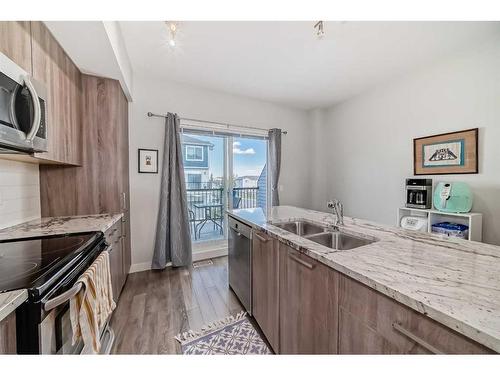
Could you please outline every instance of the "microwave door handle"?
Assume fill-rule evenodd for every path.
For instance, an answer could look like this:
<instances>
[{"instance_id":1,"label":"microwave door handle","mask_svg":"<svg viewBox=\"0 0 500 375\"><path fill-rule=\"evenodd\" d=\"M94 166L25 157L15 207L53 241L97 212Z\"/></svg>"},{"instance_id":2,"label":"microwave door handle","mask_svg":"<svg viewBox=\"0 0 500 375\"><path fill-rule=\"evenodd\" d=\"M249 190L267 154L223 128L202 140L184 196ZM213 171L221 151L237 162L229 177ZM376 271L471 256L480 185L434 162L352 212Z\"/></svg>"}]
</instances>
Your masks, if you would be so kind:
<instances>
[{"instance_id":1,"label":"microwave door handle","mask_svg":"<svg viewBox=\"0 0 500 375\"><path fill-rule=\"evenodd\" d=\"M15 108L15 104L17 93L21 86L17 85L16 84L16 88L12 91L10 101L10 118L11 122L15 129L19 130L19 127L16 114Z\"/></svg>"},{"instance_id":2,"label":"microwave door handle","mask_svg":"<svg viewBox=\"0 0 500 375\"><path fill-rule=\"evenodd\" d=\"M31 128L26 137L28 141L32 141L38 131L40 126L41 114L41 108L39 98L37 93L28 75L27 74L24 78L25 83L32 98L33 102L34 110L34 114L33 123Z\"/></svg>"}]
</instances>

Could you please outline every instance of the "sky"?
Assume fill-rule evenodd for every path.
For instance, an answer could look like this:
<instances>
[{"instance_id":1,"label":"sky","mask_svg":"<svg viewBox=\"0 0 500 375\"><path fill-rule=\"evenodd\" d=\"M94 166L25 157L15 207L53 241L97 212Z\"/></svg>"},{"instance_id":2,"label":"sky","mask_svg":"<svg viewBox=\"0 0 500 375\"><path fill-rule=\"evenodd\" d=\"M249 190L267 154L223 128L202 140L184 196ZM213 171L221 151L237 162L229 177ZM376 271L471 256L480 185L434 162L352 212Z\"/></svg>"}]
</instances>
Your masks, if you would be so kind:
<instances>
[{"instance_id":1,"label":"sky","mask_svg":"<svg viewBox=\"0 0 500 375\"><path fill-rule=\"evenodd\" d=\"M233 173L238 176L259 176L266 162L267 152L267 141L256 139L233 137ZM210 142L214 145L213 149L209 151L210 171L214 177L223 177L224 137L192 135L198 139Z\"/></svg>"}]
</instances>

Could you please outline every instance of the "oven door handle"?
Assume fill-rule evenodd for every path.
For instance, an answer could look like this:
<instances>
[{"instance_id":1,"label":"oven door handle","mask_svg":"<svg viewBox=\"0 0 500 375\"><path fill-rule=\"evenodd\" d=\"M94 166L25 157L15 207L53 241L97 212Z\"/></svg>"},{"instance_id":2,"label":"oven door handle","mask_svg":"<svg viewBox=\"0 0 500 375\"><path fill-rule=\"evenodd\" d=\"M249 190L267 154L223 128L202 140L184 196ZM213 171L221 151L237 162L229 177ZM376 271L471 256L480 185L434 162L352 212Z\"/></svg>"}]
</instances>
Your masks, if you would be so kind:
<instances>
[{"instance_id":1,"label":"oven door handle","mask_svg":"<svg viewBox=\"0 0 500 375\"><path fill-rule=\"evenodd\" d=\"M81 281L77 281L70 289L62 293L55 297L50 299L43 304L43 309L47 312L66 302L78 294L84 286L84 285ZM104 250L109 252L107 253L111 253L113 247L108 245Z\"/></svg>"},{"instance_id":2,"label":"oven door handle","mask_svg":"<svg viewBox=\"0 0 500 375\"><path fill-rule=\"evenodd\" d=\"M72 288L51 299L50 299L43 304L43 309L47 312L66 302L79 293L83 287L83 283L82 282L78 282L74 284Z\"/></svg>"}]
</instances>

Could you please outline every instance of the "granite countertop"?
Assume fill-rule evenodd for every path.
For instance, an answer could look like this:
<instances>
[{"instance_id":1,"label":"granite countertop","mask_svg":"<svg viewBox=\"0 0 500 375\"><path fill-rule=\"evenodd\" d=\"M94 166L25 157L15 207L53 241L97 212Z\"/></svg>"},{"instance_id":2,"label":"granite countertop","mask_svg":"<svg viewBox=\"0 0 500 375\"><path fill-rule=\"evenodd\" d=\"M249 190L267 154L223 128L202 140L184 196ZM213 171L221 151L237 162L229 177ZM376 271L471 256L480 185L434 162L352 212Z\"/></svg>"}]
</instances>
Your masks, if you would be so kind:
<instances>
[{"instance_id":1,"label":"granite countertop","mask_svg":"<svg viewBox=\"0 0 500 375\"><path fill-rule=\"evenodd\" d=\"M8 240L32 237L72 233L99 231L104 232L114 225L119 220L122 218L123 214L108 214L88 215L61 217L46 217L29 221L18 225L2 229L0 229L0 240Z\"/></svg>"},{"instance_id":2,"label":"granite countertop","mask_svg":"<svg viewBox=\"0 0 500 375\"><path fill-rule=\"evenodd\" d=\"M28 295L26 288L21 290L12 291L8 292L0 293L0 322L4 319L26 300Z\"/></svg>"},{"instance_id":3,"label":"granite countertop","mask_svg":"<svg viewBox=\"0 0 500 375\"><path fill-rule=\"evenodd\" d=\"M88 215L64 217L49 217L33 220L11 227L0 229L0 240L12 240L33 237L73 233L100 231L104 232L113 226L116 222L122 218L123 214L102 214L100 215ZM0 293L0 321L7 316L27 299L27 290L18 290L9 292Z\"/></svg>"},{"instance_id":4,"label":"granite countertop","mask_svg":"<svg viewBox=\"0 0 500 375\"><path fill-rule=\"evenodd\" d=\"M458 239L449 239L427 233L410 231L358 219L345 217L341 231L377 240L373 243L355 249L338 251L321 245L279 228L270 223L291 221L302 219L314 223L332 226L335 221L333 215L325 213L288 206L273 207L268 217L260 208L232 210L228 211L230 215L250 225L254 228L261 230L330 267L420 312L462 334L500 353L500 247L477 242Z\"/></svg>"}]
</instances>

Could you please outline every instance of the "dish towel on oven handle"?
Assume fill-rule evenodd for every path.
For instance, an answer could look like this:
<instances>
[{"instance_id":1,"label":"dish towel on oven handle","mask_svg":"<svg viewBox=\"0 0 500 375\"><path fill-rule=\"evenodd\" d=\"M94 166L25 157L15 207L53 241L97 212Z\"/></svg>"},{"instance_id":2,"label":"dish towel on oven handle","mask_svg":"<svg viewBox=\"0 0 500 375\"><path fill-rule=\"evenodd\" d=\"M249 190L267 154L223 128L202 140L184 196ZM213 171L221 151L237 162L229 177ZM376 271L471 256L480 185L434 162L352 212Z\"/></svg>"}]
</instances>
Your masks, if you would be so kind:
<instances>
[{"instance_id":1,"label":"dish towel on oven handle","mask_svg":"<svg viewBox=\"0 0 500 375\"><path fill-rule=\"evenodd\" d=\"M111 278L109 252L103 251L95 260L89 268L82 274L78 280L83 286L79 293L70 300L70 317L73 334L72 337L72 344L75 345L78 340L82 339L85 345L91 353L95 354L99 353L101 345L100 338L100 332L116 306L113 297Z\"/></svg>"}]
</instances>

